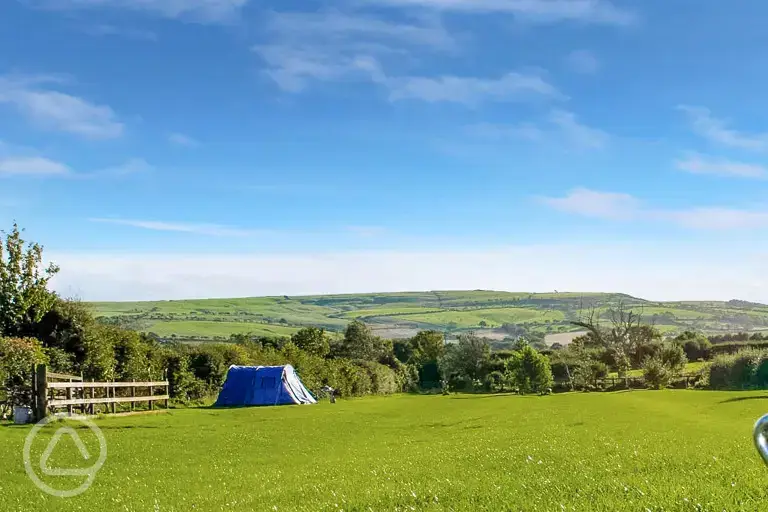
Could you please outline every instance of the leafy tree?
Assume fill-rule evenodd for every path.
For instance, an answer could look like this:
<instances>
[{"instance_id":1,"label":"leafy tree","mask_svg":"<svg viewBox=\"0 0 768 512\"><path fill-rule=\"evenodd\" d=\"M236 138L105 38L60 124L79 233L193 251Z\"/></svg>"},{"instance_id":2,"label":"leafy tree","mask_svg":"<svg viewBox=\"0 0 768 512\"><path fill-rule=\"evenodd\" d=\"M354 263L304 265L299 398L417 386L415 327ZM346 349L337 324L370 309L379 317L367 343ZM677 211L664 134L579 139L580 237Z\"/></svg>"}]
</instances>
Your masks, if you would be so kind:
<instances>
[{"instance_id":1,"label":"leafy tree","mask_svg":"<svg viewBox=\"0 0 768 512\"><path fill-rule=\"evenodd\" d=\"M646 384L653 389L661 389L666 387L670 384L672 377L672 373L669 368L664 362L661 357L661 356L657 355L653 357L649 357L644 361L642 366L643 370L643 374Z\"/></svg>"},{"instance_id":2,"label":"leafy tree","mask_svg":"<svg viewBox=\"0 0 768 512\"><path fill-rule=\"evenodd\" d=\"M459 335L457 342L446 346L445 352L439 361L440 370L446 380L450 380L451 376L473 381L482 379L487 372L490 359L490 348L488 342L472 333Z\"/></svg>"},{"instance_id":3,"label":"leafy tree","mask_svg":"<svg viewBox=\"0 0 768 512\"><path fill-rule=\"evenodd\" d=\"M553 377L549 361L546 356L542 355L529 345L524 345L507 363L509 379L512 385L516 386L521 393L538 392L544 391L552 386L553 382Z\"/></svg>"},{"instance_id":4,"label":"leafy tree","mask_svg":"<svg viewBox=\"0 0 768 512\"><path fill-rule=\"evenodd\" d=\"M418 332L414 337L410 339L411 351L411 355L410 360L405 361L422 365L432 362L436 362L445 352L445 339L442 332L431 330Z\"/></svg>"},{"instance_id":5,"label":"leafy tree","mask_svg":"<svg viewBox=\"0 0 768 512\"><path fill-rule=\"evenodd\" d=\"M358 359L374 361L384 354L392 351L392 342L388 340L384 340L374 335L370 328L364 323L358 320L355 320L346 327L343 338L338 346L334 347L334 356L352 359Z\"/></svg>"},{"instance_id":6,"label":"leafy tree","mask_svg":"<svg viewBox=\"0 0 768 512\"><path fill-rule=\"evenodd\" d=\"M673 375L678 375L683 371L687 363L687 359L683 347L676 343L666 343L662 349L660 355L663 364L670 370Z\"/></svg>"},{"instance_id":7,"label":"leafy tree","mask_svg":"<svg viewBox=\"0 0 768 512\"><path fill-rule=\"evenodd\" d=\"M686 331L675 337L673 341L682 345L687 358L693 361L700 360L704 360L709 357L710 351L712 345L708 338L701 333ZM751 339L759 339L754 337Z\"/></svg>"},{"instance_id":8,"label":"leafy tree","mask_svg":"<svg viewBox=\"0 0 768 512\"><path fill-rule=\"evenodd\" d=\"M291 336L291 342L300 349L312 354L322 357L327 356L330 351L330 344L328 336L324 329L313 327L307 327L298 331Z\"/></svg>"},{"instance_id":9,"label":"leafy tree","mask_svg":"<svg viewBox=\"0 0 768 512\"><path fill-rule=\"evenodd\" d=\"M60 270L53 263L44 268L42 263L43 247L35 243L28 244L22 238L18 226L14 223L11 233L0 232L6 236L4 241L0 235L0 335L9 336L17 335L36 322L53 307L56 299L55 295L47 289L48 281Z\"/></svg>"}]
</instances>

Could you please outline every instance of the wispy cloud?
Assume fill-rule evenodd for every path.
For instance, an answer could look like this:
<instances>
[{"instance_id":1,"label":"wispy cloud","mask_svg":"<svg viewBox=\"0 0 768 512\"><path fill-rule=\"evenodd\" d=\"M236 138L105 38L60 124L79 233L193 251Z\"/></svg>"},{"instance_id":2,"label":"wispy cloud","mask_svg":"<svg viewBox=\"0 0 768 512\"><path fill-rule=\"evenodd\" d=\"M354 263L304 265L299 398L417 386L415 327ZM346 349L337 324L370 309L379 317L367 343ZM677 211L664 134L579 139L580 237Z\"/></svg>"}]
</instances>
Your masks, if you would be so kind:
<instances>
[{"instance_id":1,"label":"wispy cloud","mask_svg":"<svg viewBox=\"0 0 768 512\"><path fill-rule=\"evenodd\" d=\"M172 144L179 146L188 147L194 147L199 145L199 142L195 139L187 135L177 132L168 134L168 141Z\"/></svg>"},{"instance_id":2,"label":"wispy cloud","mask_svg":"<svg viewBox=\"0 0 768 512\"><path fill-rule=\"evenodd\" d=\"M157 34L153 32L145 30L127 27L119 27L114 25L104 24L99 24L85 28L85 33L93 36L102 37L117 37L139 41L154 42L158 40Z\"/></svg>"},{"instance_id":3,"label":"wispy cloud","mask_svg":"<svg viewBox=\"0 0 768 512\"><path fill-rule=\"evenodd\" d=\"M411 99L424 101L432 103L443 102L459 103L472 106L487 101L517 101L540 97L555 99L562 99L563 95L552 85L538 75L514 72L510 72L498 79L488 78L445 76L435 78L423 77L408 77L387 79L386 84L390 90L390 100L394 101Z\"/></svg>"},{"instance_id":4,"label":"wispy cloud","mask_svg":"<svg viewBox=\"0 0 768 512\"><path fill-rule=\"evenodd\" d=\"M676 107L687 115L696 134L718 144L735 148L758 151L768 150L768 133L759 133L753 134L743 133L728 127L728 121L714 117L708 107L681 105Z\"/></svg>"},{"instance_id":5,"label":"wispy cloud","mask_svg":"<svg viewBox=\"0 0 768 512\"><path fill-rule=\"evenodd\" d=\"M64 164L56 161L41 157L11 157L9 158L0 158L0 176L63 176L71 174L71 169Z\"/></svg>"},{"instance_id":6,"label":"wispy cloud","mask_svg":"<svg viewBox=\"0 0 768 512\"><path fill-rule=\"evenodd\" d=\"M764 229L768 228L768 211L719 207L696 207L681 209L666 209L645 206L639 199L629 194L599 191L582 188L578 188L571 191L563 197L546 197L538 198L541 203L560 211L586 217L617 221L641 221L671 223L686 228L709 230Z\"/></svg>"},{"instance_id":7,"label":"wispy cloud","mask_svg":"<svg viewBox=\"0 0 768 512\"><path fill-rule=\"evenodd\" d=\"M270 231L258 230L252 230L216 224L200 223L170 222L165 221L143 220L112 218L91 218L90 221L94 222L118 225L156 231L176 232L219 237L248 237L268 234Z\"/></svg>"},{"instance_id":8,"label":"wispy cloud","mask_svg":"<svg viewBox=\"0 0 768 512\"><path fill-rule=\"evenodd\" d=\"M247 4L250 0L27 0L32 4L40 7L63 10L90 9L102 8L107 9L121 9L137 11L165 18L187 20L202 23L226 23L237 19L242 8Z\"/></svg>"},{"instance_id":9,"label":"wispy cloud","mask_svg":"<svg viewBox=\"0 0 768 512\"><path fill-rule=\"evenodd\" d=\"M628 25L634 23L637 19L636 13L618 8L609 1L605 0L373 0L377 4L396 6L414 6L449 11L484 13L508 13L526 21L541 22L575 21L599 24L620 25Z\"/></svg>"},{"instance_id":10,"label":"wispy cloud","mask_svg":"<svg viewBox=\"0 0 768 512\"><path fill-rule=\"evenodd\" d=\"M91 139L107 139L122 136L124 125L117 120L115 112L109 106L94 104L82 98L50 89L52 84L60 85L63 81L57 77L37 75L33 76L16 75L12 76L0 76L0 104L8 104L13 106L32 122L44 128L73 134Z\"/></svg>"},{"instance_id":11,"label":"wispy cloud","mask_svg":"<svg viewBox=\"0 0 768 512\"><path fill-rule=\"evenodd\" d=\"M553 125L557 127L562 135L571 145L582 148L593 149L598 149L605 146L609 138L607 133L601 130L593 128L578 122L575 115L571 112L560 110L554 110L551 114L549 120Z\"/></svg>"},{"instance_id":12,"label":"wispy cloud","mask_svg":"<svg viewBox=\"0 0 768 512\"><path fill-rule=\"evenodd\" d=\"M385 81L381 61L396 58L400 60L415 48L425 48L431 51L451 51L457 48L453 38L437 20L422 20L418 23L399 23L367 16L347 14L334 10L314 13L274 13L268 18L267 31L271 37L267 42L255 45L252 49L267 65L265 72L279 87L288 92L301 92L312 81L368 81L381 83Z\"/></svg>"},{"instance_id":13,"label":"wispy cloud","mask_svg":"<svg viewBox=\"0 0 768 512\"><path fill-rule=\"evenodd\" d=\"M566 58L566 64L574 72L582 74L592 74L597 73L600 69L601 63L593 53L587 50L573 50Z\"/></svg>"},{"instance_id":14,"label":"wispy cloud","mask_svg":"<svg viewBox=\"0 0 768 512\"><path fill-rule=\"evenodd\" d=\"M730 177L753 178L765 178L768 174L768 168L761 165L736 161L725 159L717 159L696 153L690 153L683 159L678 160L674 163L678 169L695 174L705 174Z\"/></svg>"},{"instance_id":15,"label":"wispy cloud","mask_svg":"<svg viewBox=\"0 0 768 512\"><path fill-rule=\"evenodd\" d=\"M132 158L122 164L105 168L85 174L82 176L91 177L120 177L150 172L154 170L154 166L153 166L143 159L139 158Z\"/></svg>"},{"instance_id":16,"label":"wispy cloud","mask_svg":"<svg viewBox=\"0 0 768 512\"><path fill-rule=\"evenodd\" d=\"M615 220L627 220L635 217L640 210L640 202L630 194L598 191L585 188L575 188L563 197L544 197L538 198L542 203L550 207L563 212L596 218Z\"/></svg>"},{"instance_id":17,"label":"wispy cloud","mask_svg":"<svg viewBox=\"0 0 768 512\"><path fill-rule=\"evenodd\" d=\"M74 179L114 178L152 171L153 167L143 159L133 158L121 164L88 172L76 172L69 166L61 162L44 157L35 155L29 156L25 155L7 156L0 155L0 177L6 176L29 177L54 177Z\"/></svg>"},{"instance_id":18,"label":"wispy cloud","mask_svg":"<svg viewBox=\"0 0 768 512\"><path fill-rule=\"evenodd\" d=\"M553 109L544 122L537 124L531 122L515 125L484 123L468 126L468 132L474 136L497 142L513 139L519 139L536 142L562 145L570 148L591 150L604 148L611 138L607 133L579 122L573 112L557 109Z\"/></svg>"}]
</instances>

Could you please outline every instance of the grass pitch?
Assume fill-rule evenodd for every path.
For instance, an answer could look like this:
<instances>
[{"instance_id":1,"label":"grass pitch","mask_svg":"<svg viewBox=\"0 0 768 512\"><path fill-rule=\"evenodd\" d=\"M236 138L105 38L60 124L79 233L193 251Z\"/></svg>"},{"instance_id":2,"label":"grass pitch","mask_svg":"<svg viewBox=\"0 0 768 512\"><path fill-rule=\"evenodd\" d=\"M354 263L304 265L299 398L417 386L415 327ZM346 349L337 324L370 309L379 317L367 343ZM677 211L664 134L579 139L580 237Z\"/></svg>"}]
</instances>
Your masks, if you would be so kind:
<instances>
[{"instance_id":1,"label":"grass pitch","mask_svg":"<svg viewBox=\"0 0 768 512\"><path fill-rule=\"evenodd\" d=\"M363 511L449 510L456 511L596 511L764 511L768 492L768 471L752 447L751 426L768 408L768 395L760 392L634 391L621 393L569 394L535 397L497 395L413 396L343 400L334 405L263 408L174 410L164 415L96 419L108 442L108 459L89 490L73 499L54 498L41 493L25 475L21 453L30 426L0 426L0 451L5 457L0 469L0 502L2 510L206 511L210 510ZM50 459L50 467L78 466L83 461L73 443L63 440ZM41 454L57 426L52 427L33 443L32 461ZM78 484L83 477L44 477L51 485ZM77 429L93 453L96 446L83 429Z\"/></svg>"}]
</instances>

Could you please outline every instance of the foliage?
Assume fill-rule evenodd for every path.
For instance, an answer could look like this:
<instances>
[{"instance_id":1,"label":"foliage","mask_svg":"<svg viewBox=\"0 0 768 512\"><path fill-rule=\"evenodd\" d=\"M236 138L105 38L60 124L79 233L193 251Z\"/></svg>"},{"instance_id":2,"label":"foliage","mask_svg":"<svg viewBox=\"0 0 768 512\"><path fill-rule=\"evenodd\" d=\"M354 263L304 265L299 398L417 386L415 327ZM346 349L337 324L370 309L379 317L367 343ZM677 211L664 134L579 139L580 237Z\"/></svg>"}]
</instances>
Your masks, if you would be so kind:
<instances>
[{"instance_id":1,"label":"foliage","mask_svg":"<svg viewBox=\"0 0 768 512\"><path fill-rule=\"evenodd\" d=\"M708 380L710 388L717 389L762 389L768 386L768 350L746 349L734 354L725 354L715 357L710 366Z\"/></svg>"},{"instance_id":2,"label":"foliage","mask_svg":"<svg viewBox=\"0 0 768 512\"><path fill-rule=\"evenodd\" d=\"M358 320L354 320L348 324L344 332L344 336L340 343L332 348L331 354L335 357L339 357L351 359L377 360L379 356L392 350L391 341L382 339L374 335L370 328L364 323Z\"/></svg>"},{"instance_id":3,"label":"foliage","mask_svg":"<svg viewBox=\"0 0 768 512\"><path fill-rule=\"evenodd\" d=\"M409 340L411 348L411 355L409 360L405 362L421 365L436 362L445 352L445 339L443 333L432 330L418 332L414 337Z\"/></svg>"},{"instance_id":4,"label":"foliage","mask_svg":"<svg viewBox=\"0 0 768 512\"><path fill-rule=\"evenodd\" d=\"M541 392L551 388L553 384L553 377L548 358L538 352L532 347L526 344L511 358L507 361L508 373L508 379L512 386L516 387L520 393Z\"/></svg>"},{"instance_id":5,"label":"foliage","mask_svg":"<svg viewBox=\"0 0 768 512\"><path fill-rule=\"evenodd\" d=\"M20 338L0 337L0 386L5 385L18 385L23 383L28 380L34 365L47 362L47 358L43 349L42 344L38 340L31 338Z\"/></svg>"},{"instance_id":6,"label":"foliage","mask_svg":"<svg viewBox=\"0 0 768 512\"><path fill-rule=\"evenodd\" d=\"M490 359L490 348L487 341L471 333L459 335L457 342L446 346L445 352L438 362L441 373L445 380L454 380L458 379L466 383L470 383L483 379L487 372Z\"/></svg>"},{"instance_id":7,"label":"foliage","mask_svg":"<svg viewBox=\"0 0 768 512\"><path fill-rule=\"evenodd\" d=\"M0 231L0 235L5 235L5 240L0 236L0 336L14 336L22 334L30 325L39 321L54 305L56 298L47 288L48 281L58 272L58 268L53 264L43 268L43 247L35 243L28 244L21 237L21 232L15 223L10 233Z\"/></svg>"},{"instance_id":8,"label":"foliage","mask_svg":"<svg viewBox=\"0 0 768 512\"><path fill-rule=\"evenodd\" d=\"M321 357L327 356L330 351L330 344L329 337L323 328L307 327L298 331L291 336L291 342L295 344L298 348L314 355Z\"/></svg>"},{"instance_id":9,"label":"foliage","mask_svg":"<svg viewBox=\"0 0 768 512\"><path fill-rule=\"evenodd\" d=\"M704 360L709 359L712 345L708 338L701 333L690 331L686 331L674 338L675 342L682 345L688 360L693 361Z\"/></svg>"},{"instance_id":10,"label":"foliage","mask_svg":"<svg viewBox=\"0 0 768 512\"><path fill-rule=\"evenodd\" d=\"M648 357L643 364L643 375L647 386L656 389L661 389L667 387L670 383L673 377L673 373L667 364L666 365L661 356L657 355L652 357Z\"/></svg>"}]
</instances>

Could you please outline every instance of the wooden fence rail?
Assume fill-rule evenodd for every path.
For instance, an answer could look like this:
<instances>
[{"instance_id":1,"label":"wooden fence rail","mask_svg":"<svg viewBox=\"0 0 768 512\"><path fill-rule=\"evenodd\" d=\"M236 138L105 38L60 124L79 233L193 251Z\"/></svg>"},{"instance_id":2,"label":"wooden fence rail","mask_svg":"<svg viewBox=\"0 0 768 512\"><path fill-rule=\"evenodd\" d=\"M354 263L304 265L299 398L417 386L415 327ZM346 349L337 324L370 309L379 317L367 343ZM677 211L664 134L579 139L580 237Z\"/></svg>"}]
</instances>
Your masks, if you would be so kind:
<instances>
[{"instance_id":1,"label":"wooden fence rail","mask_svg":"<svg viewBox=\"0 0 768 512\"><path fill-rule=\"evenodd\" d=\"M77 407L84 414L95 414L97 405L103 405L116 414L118 404L129 404L131 411L135 410L135 403L146 402L149 410L154 410L156 402L163 401L166 410L169 404L169 381L111 382L84 382L82 377L48 372L46 365L37 365L33 372L34 414L39 421L50 412L60 408L66 408L69 414L73 414ZM66 382L50 382L51 379L66 380ZM158 390L162 394L155 394Z\"/></svg>"}]
</instances>

